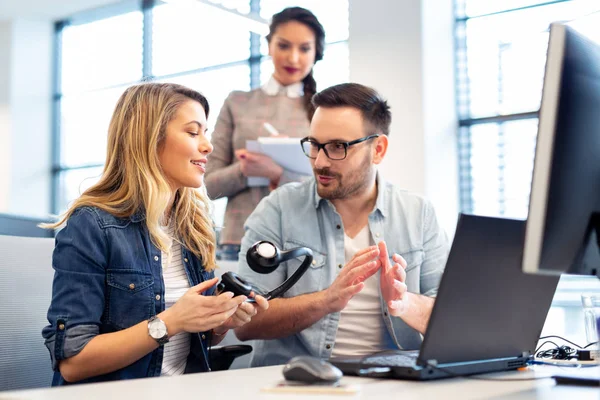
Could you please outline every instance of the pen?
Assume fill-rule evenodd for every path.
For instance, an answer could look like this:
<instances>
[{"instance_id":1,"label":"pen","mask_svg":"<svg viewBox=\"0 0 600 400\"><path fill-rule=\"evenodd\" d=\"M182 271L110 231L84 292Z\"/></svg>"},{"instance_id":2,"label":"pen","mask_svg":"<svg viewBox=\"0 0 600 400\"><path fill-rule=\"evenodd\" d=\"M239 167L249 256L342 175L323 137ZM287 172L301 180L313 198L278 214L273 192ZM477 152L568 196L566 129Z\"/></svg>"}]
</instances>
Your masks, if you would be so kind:
<instances>
[{"instance_id":1,"label":"pen","mask_svg":"<svg viewBox=\"0 0 600 400\"><path fill-rule=\"evenodd\" d=\"M279 136L279 133L276 128L271 125L270 123L266 122L264 122L263 125L266 130L273 136Z\"/></svg>"}]
</instances>

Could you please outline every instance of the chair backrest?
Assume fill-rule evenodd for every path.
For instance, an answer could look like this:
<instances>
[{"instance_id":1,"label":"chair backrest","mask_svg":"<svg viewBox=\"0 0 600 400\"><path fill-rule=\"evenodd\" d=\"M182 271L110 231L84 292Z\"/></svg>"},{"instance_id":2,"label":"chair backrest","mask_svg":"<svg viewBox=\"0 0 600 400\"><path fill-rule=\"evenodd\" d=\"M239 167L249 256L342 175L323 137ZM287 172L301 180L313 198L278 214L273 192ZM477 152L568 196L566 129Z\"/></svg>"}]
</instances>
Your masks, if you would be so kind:
<instances>
[{"instance_id":1,"label":"chair backrest","mask_svg":"<svg viewBox=\"0 0 600 400\"><path fill-rule=\"evenodd\" d=\"M0 235L0 318L2 326L0 332L0 391L51 386L52 372L48 351L44 345L41 330L47 324L46 315L51 299L53 272L51 264L54 242L53 238L41 238L6 236Z\"/></svg>"},{"instance_id":2,"label":"chair backrest","mask_svg":"<svg viewBox=\"0 0 600 400\"><path fill-rule=\"evenodd\" d=\"M44 219L32 217L28 217L9 214L4 214L0 213L0 235L22 236L31 237L54 237L54 230L48 229L43 229L37 226L41 223L50 221L50 219Z\"/></svg>"},{"instance_id":3,"label":"chair backrest","mask_svg":"<svg viewBox=\"0 0 600 400\"><path fill-rule=\"evenodd\" d=\"M238 261L232 261L218 260L216 264L220 267L215 271L215 276L218 277L227 272L237 272L238 265ZM252 354L246 354L235 359L229 369L234 369L249 368ZM241 344L247 344L253 346L254 342L252 341L242 342L238 340L233 331L229 331L226 336L220 344L220 346L225 346Z\"/></svg>"},{"instance_id":4,"label":"chair backrest","mask_svg":"<svg viewBox=\"0 0 600 400\"><path fill-rule=\"evenodd\" d=\"M46 315L51 299L52 284L54 272L52 268L52 254L54 247L54 238L46 238L7 236L0 235L0 322L3 326L0 330L0 391L51 386L52 374L49 352L44 345L41 330L47 323ZM230 369L249 367L250 354L236 359ZM221 267L217 271L218 276L225 272L237 269L237 262L219 262ZM240 344L233 332L229 332L221 345Z\"/></svg>"}]
</instances>

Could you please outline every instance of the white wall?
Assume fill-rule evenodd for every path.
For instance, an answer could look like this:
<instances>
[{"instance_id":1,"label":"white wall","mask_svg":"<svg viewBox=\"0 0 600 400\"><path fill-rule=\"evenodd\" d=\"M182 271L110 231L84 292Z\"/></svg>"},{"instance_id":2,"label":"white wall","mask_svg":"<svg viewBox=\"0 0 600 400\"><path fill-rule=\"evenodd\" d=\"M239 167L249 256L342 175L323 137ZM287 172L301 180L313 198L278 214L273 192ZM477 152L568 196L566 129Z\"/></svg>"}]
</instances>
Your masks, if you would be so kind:
<instances>
[{"instance_id":1,"label":"white wall","mask_svg":"<svg viewBox=\"0 0 600 400\"><path fill-rule=\"evenodd\" d=\"M0 212L31 216L47 216L50 211L51 181L51 75L53 28L51 21L40 21L17 19L0 23L0 53L6 62L0 63L0 121L0 161L0 204Z\"/></svg>"},{"instance_id":2,"label":"white wall","mask_svg":"<svg viewBox=\"0 0 600 400\"><path fill-rule=\"evenodd\" d=\"M392 121L389 152L380 169L386 179L404 188L424 195L433 202L442 225L451 236L454 231L458 209L458 170L456 152L456 119L454 90L453 31L453 16L452 1L448 0L350 0L350 80L373 87L387 99L391 107Z\"/></svg>"}]
</instances>

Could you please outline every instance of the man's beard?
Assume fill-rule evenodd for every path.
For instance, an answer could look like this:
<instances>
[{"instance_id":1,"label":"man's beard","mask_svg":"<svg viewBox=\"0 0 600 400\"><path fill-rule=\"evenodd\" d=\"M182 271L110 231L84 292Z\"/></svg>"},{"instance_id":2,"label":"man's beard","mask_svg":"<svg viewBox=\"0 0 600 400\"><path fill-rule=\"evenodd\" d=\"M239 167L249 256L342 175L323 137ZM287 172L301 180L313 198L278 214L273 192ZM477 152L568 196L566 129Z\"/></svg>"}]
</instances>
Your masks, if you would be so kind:
<instances>
[{"instance_id":1,"label":"man's beard","mask_svg":"<svg viewBox=\"0 0 600 400\"><path fill-rule=\"evenodd\" d=\"M370 176L372 169L372 158L369 152L369 156L365 158L361 164L353 171L349 171L343 174L335 173L331 172L329 168L314 169L315 178L320 175L332 177L333 179L328 188L320 185L317 178L317 192L321 198L329 200L335 200L353 197L354 195L358 194L367 188L370 182ZM345 183L345 177L348 177L349 182ZM334 185L333 189L330 185Z\"/></svg>"}]
</instances>

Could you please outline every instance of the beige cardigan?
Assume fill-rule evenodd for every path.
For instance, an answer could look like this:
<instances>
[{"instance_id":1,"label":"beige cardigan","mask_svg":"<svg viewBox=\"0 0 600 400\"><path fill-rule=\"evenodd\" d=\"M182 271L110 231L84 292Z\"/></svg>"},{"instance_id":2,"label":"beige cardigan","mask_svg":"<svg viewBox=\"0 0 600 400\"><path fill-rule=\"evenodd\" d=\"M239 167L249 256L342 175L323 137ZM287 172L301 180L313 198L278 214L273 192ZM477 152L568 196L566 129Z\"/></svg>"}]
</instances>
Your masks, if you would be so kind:
<instances>
[{"instance_id":1,"label":"beige cardigan","mask_svg":"<svg viewBox=\"0 0 600 400\"><path fill-rule=\"evenodd\" d=\"M205 177L205 184L210 197L216 199L227 196L228 200L220 242L224 244L239 244L243 236L243 224L262 198L269 193L269 187L247 187L247 178L242 175L239 163L234 154L235 150L246 148L246 140L254 140L261 136L270 136L263 125L266 121L276 128L283 136L303 138L309 135L309 124L302 97L290 98L284 93L269 95L260 87L249 92L233 91L226 99L218 117L212 138L213 152L209 157ZM301 180L304 176L285 170L278 185Z\"/></svg>"}]
</instances>

